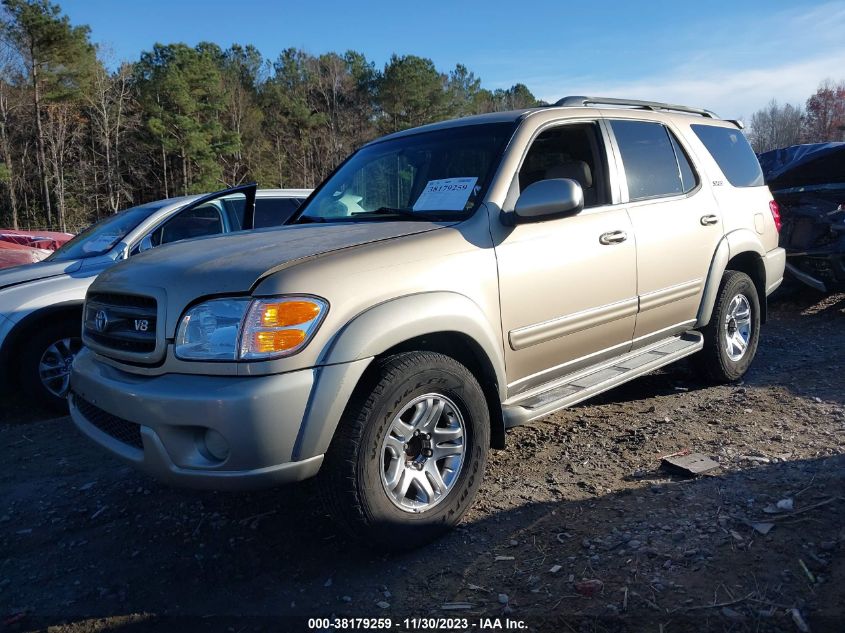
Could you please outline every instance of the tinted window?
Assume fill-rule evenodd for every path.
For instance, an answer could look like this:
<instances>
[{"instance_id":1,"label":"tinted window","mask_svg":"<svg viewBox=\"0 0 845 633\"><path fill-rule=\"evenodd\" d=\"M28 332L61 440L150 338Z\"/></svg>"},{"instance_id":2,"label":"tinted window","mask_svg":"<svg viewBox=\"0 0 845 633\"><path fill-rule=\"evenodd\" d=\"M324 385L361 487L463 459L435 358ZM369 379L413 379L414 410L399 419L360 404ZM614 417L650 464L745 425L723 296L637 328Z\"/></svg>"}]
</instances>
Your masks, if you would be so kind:
<instances>
[{"instance_id":1,"label":"tinted window","mask_svg":"<svg viewBox=\"0 0 845 633\"><path fill-rule=\"evenodd\" d=\"M302 203L303 199L299 198L256 198L255 207L254 228L262 228L280 226L286 223Z\"/></svg>"},{"instance_id":2,"label":"tinted window","mask_svg":"<svg viewBox=\"0 0 845 633\"><path fill-rule=\"evenodd\" d=\"M659 123L617 120L610 122L618 144L625 170L630 200L633 201L657 197L684 194L684 188L676 155L668 131Z\"/></svg>"},{"instance_id":3,"label":"tinted window","mask_svg":"<svg viewBox=\"0 0 845 633\"><path fill-rule=\"evenodd\" d=\"M718 127L706 125L692 125L691 127L713 157L730 184L736 187L750 187L763 185L764 181L759 162L744 135L739 129Z\"/></svg>"}]
</instances>

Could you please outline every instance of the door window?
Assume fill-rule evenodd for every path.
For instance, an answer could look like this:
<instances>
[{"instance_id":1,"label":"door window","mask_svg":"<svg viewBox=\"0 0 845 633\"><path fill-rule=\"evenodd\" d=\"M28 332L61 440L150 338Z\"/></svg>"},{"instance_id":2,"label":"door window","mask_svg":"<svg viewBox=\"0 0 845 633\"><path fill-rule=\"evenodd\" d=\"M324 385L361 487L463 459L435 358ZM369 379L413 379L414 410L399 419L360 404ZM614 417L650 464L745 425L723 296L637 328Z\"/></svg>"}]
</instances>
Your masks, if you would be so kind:
<instances>
[{"instance_id":1,"label":"door window","mask_svg":"<svg viewBox=\"0 0 845 633\"><path fill-rule=\"evenodd\" d=\"M157 246L177 241L219 234L224 232L223 218L219 206L219 201L212 201L202 205L185 210L166 222L151 234L152 246Z\"/></svg>"},{"instance_id":2,"label":"door window","mask_svg":"<svg viewBox=\"0 0 845 633\"><path fill-rule=\"evenodd\" d=\"M659 123L627 120L613 120L611 124L620 152L625 171L630 201L634 201L667 196L681 195L692 190L696 184L695 174L685 153L666 127Z\"/></svg>"},{"instance_id":3,"label":"door window","mask_svg":"<svg viewBox=\"0 0 845 633\"><path fill-rule=\"evenodd\" d=\"M303 198L262 198L258 197L255 202L255 207L254 228L261 228L281 226L287 223L304 200Z\"/></svg>"},{"instance_id":4,"label":"door window","mask_svg":"<svg viewBox=\"0 0 845 633\"><path fill-rule=\"evenodd\" d=\"M577 181L581 186L584 193L585 208L599 206L610 203L607 186L603 144L597 123L587 123L585 124L568 124L554 127L543 132L534 140L519 172L519 182L521 191L531 184L545 179L568 178Z\"/></svg>"},{"instance_id":5,"label":"door window","mask_svg":"<svg viewBox=\"0 0 845 633\"><path fill-rule=\"evenodd\" d=\"M132 246L130 256L161 245L183 240L216 235L251 228L253 217L255 184L237 187L199 197L192 202L182 207L180 211L168 216Z\"/></svg>"}]
</instances>

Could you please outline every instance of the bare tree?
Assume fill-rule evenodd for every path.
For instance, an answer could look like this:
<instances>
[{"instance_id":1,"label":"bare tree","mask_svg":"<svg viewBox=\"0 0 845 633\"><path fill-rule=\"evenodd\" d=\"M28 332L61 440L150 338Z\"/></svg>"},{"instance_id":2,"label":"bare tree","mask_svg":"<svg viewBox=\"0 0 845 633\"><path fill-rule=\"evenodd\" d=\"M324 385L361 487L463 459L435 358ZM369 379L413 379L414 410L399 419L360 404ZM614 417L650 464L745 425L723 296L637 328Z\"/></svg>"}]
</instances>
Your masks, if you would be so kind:
<instances>
[{"instance_id":1,"label":"bare tree","mask_svg":"<svg viewBox=\"0 0 845 633\"><path fill-rule=\"evenodd\" d=\"M70 103L57 103L48 105L45 109L44 131L48 153L48 161L50 165L56 199L57 220L61 231L67 231L67 185L65 168L68 157L81 131L80 123L74 104Z\"/></svg>"},{"instance_id":2,"label":"bare tree","mask_svg":"<svg viewBox=\"0 0 845 633\"><path fill-rule=\"evenodd\" d=\"M14 73L14 63L13 54L9 48L4 46L0 54L0 150L3 154L3 164L5 168L3 179L7 184L11 217L12 229L19 229L18 204L15 186L15 168L12 153L12 144L10 140L10 127L13 123L11 117L16 105L10 98L13 94L12 77Z\"/></svg>"},{"instance_id":3,"label":"bare tree","mask_svg":"<svg viewBox=\"0 0 845 633\"><path fill-rule=\"evenodd\" d=\"M760 153L801 143L803 113L800 106L794 106L787 103L782 106L773 98L766 107L756 112L752 115L748 134L749 140L755 152Z\"/></svg>"},{"instance_id":4,"label":"bare tree","mask_svg":"<svg viewBox=\"0 0 845 633\"><path fill-rule=\"evenodd\" d=\"M95 163L100 162L101 168L95 167L94 172L105 180L106 196L109 209L113 213L119 210L122 201L131 199L121 173L121 143L130 123L128 112L131 100L131 90L130 86L131 68L124 63L113 75L101 64L96 69L93 75L91 88L85 97L93 134L92 152Z\"/></svg>"}]
</instances>

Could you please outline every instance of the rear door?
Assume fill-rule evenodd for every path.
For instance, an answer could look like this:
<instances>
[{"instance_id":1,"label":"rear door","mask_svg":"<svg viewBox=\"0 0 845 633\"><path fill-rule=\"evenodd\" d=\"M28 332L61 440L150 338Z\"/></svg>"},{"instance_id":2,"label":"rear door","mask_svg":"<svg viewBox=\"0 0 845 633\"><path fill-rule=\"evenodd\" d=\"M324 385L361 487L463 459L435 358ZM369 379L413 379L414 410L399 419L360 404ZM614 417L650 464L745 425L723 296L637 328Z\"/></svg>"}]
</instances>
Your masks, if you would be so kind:
<instances>
[{"instance_id":1,"label":"rear door","mask_svg":"<svg viewBox=\"0 0 845 633\"><path fill-rule=\"evenodd\" d=\"M709 266L718 243L724 235L721 213L709 189L701 184L702 178L693 166L689 151L670 128L659 122L620 118L608 120L620 164L622 191L636 238L637 291L639 307L634 334L634 348L690 328L695 321Z\"/></svg>"}]
</instances>

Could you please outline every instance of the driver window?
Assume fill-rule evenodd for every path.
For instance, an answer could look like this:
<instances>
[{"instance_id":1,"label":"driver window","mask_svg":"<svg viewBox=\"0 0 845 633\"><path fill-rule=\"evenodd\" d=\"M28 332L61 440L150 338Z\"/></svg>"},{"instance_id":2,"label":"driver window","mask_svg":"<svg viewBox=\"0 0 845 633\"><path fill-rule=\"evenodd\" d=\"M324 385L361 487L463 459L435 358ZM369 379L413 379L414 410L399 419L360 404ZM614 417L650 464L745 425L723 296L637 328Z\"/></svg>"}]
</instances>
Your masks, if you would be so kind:
<instances>
[{"instance_id":1,"label":"driver window","mask_svg":"<svg viewBox=\"0 0 845 633\"><path fill-rule=\"evenodd\" d=\"M585 208L600 206L610 203L609 189L606 178L605 155L598 124L593 123L563 125L546 130L535 139L519 172L519 183L521 191L535 182L548 179L567 178L577 181L583 189Z\"/></svg>"},{"instance_id":2,"label":"driver window","mask_svg":"<svg viewBox=\"0 0 845 633\"><path fill-rule=\"evenodd\" d=\"M215 200L181 212L154 231L151 235L152 246L156 246L182 240L224 233L224 225L218 201Z\"/></svg>"}]
</instances>

